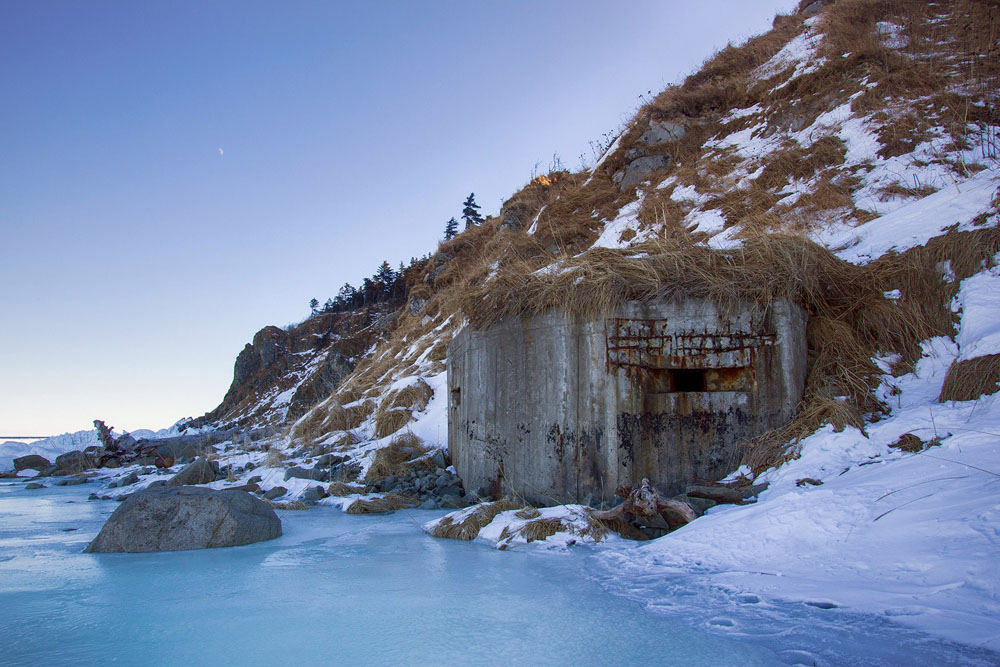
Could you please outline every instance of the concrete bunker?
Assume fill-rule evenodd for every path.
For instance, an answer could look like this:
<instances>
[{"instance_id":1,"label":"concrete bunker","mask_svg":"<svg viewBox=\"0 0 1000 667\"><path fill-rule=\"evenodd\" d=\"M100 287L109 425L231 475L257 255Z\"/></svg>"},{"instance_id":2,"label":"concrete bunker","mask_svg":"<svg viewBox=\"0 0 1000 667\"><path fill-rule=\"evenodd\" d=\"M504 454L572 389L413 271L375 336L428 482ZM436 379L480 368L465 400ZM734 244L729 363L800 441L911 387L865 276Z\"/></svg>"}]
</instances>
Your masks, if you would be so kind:
<instances>
[{"instance_id":1,"label":"concrete bunker","mask_svg":"<svg viewBox=\"0 0 1000 667\"><path fill-rule=\"evenodd\" d=\"M453 340L448 350L449 440L453 461L467 488L496 496L512 492L536 504L579 502L589 495L596 501L611 499L617 486L649 478L664 494L682 493L688 484L720 478L731 470L739 457L739 444L792 418L801 399L807 371L806 316L801 307L781 298L765 308L748 304L726 309L706 299L625 302L616 312L602 318L585 319L554 309L535 316L507 318L484 330L464 329Z\"/></svg>"}]
</instances>

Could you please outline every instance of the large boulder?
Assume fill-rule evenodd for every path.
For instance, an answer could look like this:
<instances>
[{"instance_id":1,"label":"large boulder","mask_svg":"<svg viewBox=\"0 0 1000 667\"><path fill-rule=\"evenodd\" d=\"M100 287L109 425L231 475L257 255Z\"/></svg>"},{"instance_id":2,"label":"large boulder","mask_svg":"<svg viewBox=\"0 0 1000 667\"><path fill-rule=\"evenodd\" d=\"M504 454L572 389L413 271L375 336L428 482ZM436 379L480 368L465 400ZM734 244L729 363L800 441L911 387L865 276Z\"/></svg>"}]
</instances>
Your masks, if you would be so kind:
<instances>
[{"instance_id":1,"label":"large boulder","mask_svg":"<svg viewBox=\"0 0 1000 667\"><path fill-rule=\"evenodd\" d=\"M25 456L19 457L13 459L14 470L19 471L27 469L32 469L41 471L49 468L53 465L48 459L36 454L30 454Z\"/></svg>"},{"instance_id":2,"label":"large boulder","mask_svg":"<svg viewBox=\"0 0 1000 667\"><path fill-rule=\"evenodd\" d=\"M177 486L206 484L216 481L218 469L213 463L205 459L199 458L182 469L172 478L166 482L166 486Z\"/></svg>"},{"instance_id":3,"label":"large boulder","mask_svg":"<svg viewBox=\"0 0 1000 667\"><path fill-rule=\"evenodd\" d=\"M82 451L70 451L57 457L54 464L56 469L52 475L60 476L73 475L90 469L94 467L95 463L93 459Z\"/></svg>"},{"instance_id":4,"label":"large boulder","mask_svg":"<svg viewBox=\"0 0 1000 667\"><path fill-rule=\"evenodd\" d=\"M98 535L84 551L88 553L126 552L131 553L169 551L236 546L277 538L282 534L280 520L272 508L266 503L243 491L227 490L220 491L196 487L154 486L130 495L108 519Z\"/></svg>"}]
</instances>

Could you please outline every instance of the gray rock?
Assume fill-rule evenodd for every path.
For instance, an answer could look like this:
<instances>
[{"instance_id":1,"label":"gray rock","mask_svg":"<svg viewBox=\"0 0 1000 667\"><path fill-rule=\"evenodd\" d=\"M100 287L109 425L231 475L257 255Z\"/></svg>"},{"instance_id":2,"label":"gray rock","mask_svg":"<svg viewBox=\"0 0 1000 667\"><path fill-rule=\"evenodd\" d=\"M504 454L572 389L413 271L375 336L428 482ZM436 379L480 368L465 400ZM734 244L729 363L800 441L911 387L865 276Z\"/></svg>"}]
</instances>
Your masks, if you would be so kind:
<instances>
[{"instance_id":1,"label":"gray rock","mask_svg":"<svg viewBox=\"0 0 1000 667\"><path fill-rule=\"evenodd\" d=\"M270 489L263 494L263 497L268 500L273 500L283 496L287 493L287 489L285 487L277 486Z\"/></svg>"},{"instance_id":2,"label":"gray rock","mask_svg":"<svg viewBox=\"0 0 1000 667\"><path fill-rule=\"evenodd\" d=\"M620 185L621 189L624 190L637 185L649 179L655 173L669 167L672 161L669 155L655 155L653 156L639 158L631 162L627 167L621 180Z\"/></svg>"},{"instance_id":3,"label":"gray rock","mask_svg":"<svg viewBox=\"0 0 1000 667\"><path fill-rule=\"evenodd\" d=\"M94 461L82 451L72 451L63 454L57 457L55 463L56 470L52 473L57 476L62 476L76 474L94 467Z\"/></svg>"},{"instance_id":4,"label":"gray rock","mask_svg":"<svg viewBox=\"0 0 1000 667\"><path fill-rule=\"evenodd\" d=\"M116 469L121 467L120 461L116 458L112 457L112 458L108 459L103 463L103 467L111 469Z\"/></svg>"},{"instance_id":5,"label":"gray rock","mask_svg":"<svg viewBox=\"0 0 1000 667\"><path fill-rule=\"evenodd\" d=\"M327 453L319 456L315 467L322 468L329 468L340 464L346 461L346 457L345 457Z\"/></svg>"},{"instance_id":6,"label":"gray rock","mask_svg":"<svg viewBox=\"0 0 1000 667\"><path fill-rule=\"evenodd\" d=\"M435 479L435 485L438 487L445 487L451 485L452 481L451 477L448 475L441 475Z\"/></svg>"},{"instance_id":7,"label":"gray rock","mask_svg":"<svg viewBox=\"0 0 1000 667\"><path fill-rule=\"evenodd\" d=\"M675 499L689 504L698 516L702 516L706 510L718 504L715 500L707 498L694 497L686 495L680 495L673 498Z\"/></svg>"},{"instance_id":8,"label":"gray rock","mask_svg":"<svg viewBox=\"0 0 1000 667\"><path fill-rule=\"evenodd\" d=\"M432 499L426 500L417 507L417 509L430 510L437 509L439 504Z\"/></svg>"},{"instance_id":9,"label":"gray rock","mask_svg":"<svg viewBox=\"0 0 1000 667\"><path fill-rule=\"evenodd\" d=\"M666 121L650 123L649 129L640 136L639 140L649 146L654 146L679 140L686 135L686 130L684 126L679 124Z\"/></svg>"},{"instance_id":10,"label":"gray rock","mask_svg":"<svg viewBox=\"0 0 1000 667\"><path fill-rule=\"evenodd\" d=\"M438 489L436 492L438 496L444 497L449 496L458 497L462 495L462 488L456 485L451 485L446 487Z\"/></svg>"},{"instance_id":11,"label":"gray rock","mask_svg":"<svg viewBox=\"0 0 1000 667\"><path fill-rule=\"evenodd\" d=\"M67 479L63 479L56 482L56 486L70 486L84 484L88 483L90 481L86 478L69 478Z\"/></svg>"},{"instance_id":12,"label":"gray rock","mask_svg":"<svg viewBox=\"0 0 1000 667\"><path fill-rule=\"evenodd\" d=\"M117 486L120 487L126 486L137 483L139 481L139 477L135 471L133 471L121 479L117 481Z\"/></svg>"},{"instance_id":13,"label":"gray rock","mask_svg":"<svg viewBox=\"0 0 1000 667\"><path fill-rule=\"evenodd\" d=\"M24 456L15 458L13 460L14 469L17 471L28 469L32 469L42 471L51 467L52 463L41 455L34 454Z\"/></svg>"},{"instance_id":14,"label":"gray rock","mask_svg":"<svg viewBox=\"0 0 1000 667\"><path fill-rule=\"evenodd\" d=\"M134 450L138 444L136 439L131 435L126 433L116 440L115 444L118 448L128 452L130 452Z\"/></svg>"},{"instance_id":15,"label":"gray rock","mask_svg":"<svg viewBox=\"0 0 1000 667\"><path fill-rule=\"evenodd\" d=\"M414 296L410 298L408 307L411 314L415 316L420 315L424 310L426 306L426 299L418 296Z\"/></svg>"},{"instance_id":16,"label":"gray rock","mask_svg":"<svg viewBox=\"0 0 1000 667\"><path fill-rule=\"evenodd\" d=\"M133 494L111 515L94 541L84 551L88 553L127 552L132 553L170 551L243 545L276 538L282 534L280 520L269 505L245 492L228 490L224 491L193 487L175 487L157 486Z\"/></svg>"},{"instance_id":17,"label":"gray rock","mask_svg":"<svg viewBox=\"0 0 1000 667\"><path fill-rule=\"evenodd\" d=\"M803 17L808 18L814 16L820 12L826 4L822 0L818 0L811 3L802 9L801 13Z\"/></svg>"},{"instance_id":18,"label":"gray rock","mask_svg":"<svg viewBox=\"0 0 1000 667\"><path fill-rule=\"evenodd\" d=\"M46 488L46 485L36 482L31 482L27 484L23 487L27 490L32 490Z\"/></svg>"},{"instance_id":19,"label":"gray rock","mask_svg":"<svg viewBox=\"0 0 1000 667\"><path fill-rule=\"evenodd\" d=\"M374 330L379 333L384 334L388 333L398 318L399 312L391 312L377 319L372 325Z\"/></svg>"},{"instance_id":20,"label":"gray rock","mask_svg":"<svg viewBox=\"0 0 1000 667\"><path fill-rule=\"evenodd\" d=\"M258 475L257 475L250 477L247 483L249 484L254 483L259 483L262 481L262 477Z\"/></svg>"},{"instance_id":21,"label":"gray rock","mask_svg":"<svg viewBox=\"0 0 1000 667\"><path fill-rule=\"evenodd\" d=\"M167 481L167 486L197 485L210 483L216 481L217 475L217 468L210 462L204 459L197 459L180 470L174 477Z\"/></svg>"},{"instance_id":22,"label":"gray rock","mask_svg":"<svg viewBox=\"0 0 1000 667\"><path fill-rule=\"evenodd\" d=\"M433 460L437 467L442 468L442 469L447 467L447 464L444 452L443 450L438 449L433 456Z\"/></svg>"},{"instance_id":23,"label":"gray rock","mask_svg":"<svg viewBox=\"0 0 1000 667\"><path fill-rule=\"evenodd\" d=\"M324 498L329 494L320 486L313 486L308 488L302 496L302 500L306 502L315 502Z\"/></svg>"},{"instance_id":24,"label":"gray rock","mask_svg":"<svg viewBox=\"0 0 1000 667\"><path fill-rule=\"evenodd\" d=\"M304 479L323 482L330 481L330 471L317 468L304 468L297 466L286 469L284 476L284 480L288 480L292 478Z\"/></svg>"}]
</instances>

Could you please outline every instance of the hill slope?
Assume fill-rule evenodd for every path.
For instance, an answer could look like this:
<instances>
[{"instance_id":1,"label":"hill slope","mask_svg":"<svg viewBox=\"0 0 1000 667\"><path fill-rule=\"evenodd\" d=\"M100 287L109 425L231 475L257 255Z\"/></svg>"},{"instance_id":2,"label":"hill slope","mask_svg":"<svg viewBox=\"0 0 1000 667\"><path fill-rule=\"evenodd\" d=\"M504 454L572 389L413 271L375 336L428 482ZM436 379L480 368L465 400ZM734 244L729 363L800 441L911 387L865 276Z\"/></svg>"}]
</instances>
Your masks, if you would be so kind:
<instances>
[{"instance_id":1,"label":"hill slope","mask_svg":"<svg viewBox=\"0 0 1000 667\"><path fill-rule=\"evenodd\" d=\"M756 505L716 511L645 547L607 555L621 590L634 590L625 578L695 571L699 581L736 597L746 591L881 614L971 644L1000 649L997 511L997 382L1000 378L1000 278L997 273L1000 169L1000 66L997 58L1000 15L992 3L969 0L929 3L880 0L805 3L795 16L776 17L773 31L722 51L679 86L668 88L636 113L593 168L579 173L556 172L533 179L505 203L498 215L440 245L415 280L407 302L379 340L346 323L353 369L335 388L328 366L334 344L311 350L302 340L331 324L309 320L293 332L271 331L241 356L231 394L208 420L259 419L282 430L238 455L274 466L262 482L278 482L284 467L308 463L329 452L343 459L351 477L373 483L388 473L399 447L447 448L444 366L449 342L459 329L555 307L595 316L624 300L697 293L722 300L792 298L810 312L807 393L794 422L745 444L737 476L771 483ZM275 339L297 359L266 374L255 366L266 345ZM483 539L515 519L502 513ZM642 598L650 602L659 592L652 583Z\"/></svg>"}]
</instances>

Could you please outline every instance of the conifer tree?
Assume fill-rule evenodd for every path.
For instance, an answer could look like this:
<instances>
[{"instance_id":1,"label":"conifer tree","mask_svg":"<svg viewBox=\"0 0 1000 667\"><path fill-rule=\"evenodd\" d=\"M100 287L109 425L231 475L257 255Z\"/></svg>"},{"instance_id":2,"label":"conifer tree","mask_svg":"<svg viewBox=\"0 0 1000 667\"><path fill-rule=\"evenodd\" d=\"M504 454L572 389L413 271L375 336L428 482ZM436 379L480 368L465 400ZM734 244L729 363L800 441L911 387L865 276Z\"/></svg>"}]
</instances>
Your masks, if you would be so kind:
<instances>
[{"instance_id":1,"label":"conifer tree","mask_svg":"<svg viewBox=\"0 0 1000 667\"><path fill-rule=\"evenodd\" d=\"M312 314L316 314L318 309L319 301L315 298L314 298L310 300L309 305Z\"/></svg>"},{"instance_id":2,"label":"conifer tree","mask_svg":"<svg viewBox=\"0 0 1000 667\"><path fill-rule=\"evenodd\" d=\"M474 201L474 193L470 193L464 204L462 216L466 223L466 229L468 229L472 226L481 224L484 220L478 211L481 207Z\"/></svg>"},{"instance_id":3,"label":"conifer tree","mask_svg":"<svg viewBox=\"0 0 1000 667\"><path fill-rule=\"evenodd\" d=\"M376 281L381 283L386 289L391 288L396 278L396 274L389 263L387 261L383 261L376 273L374 277Z\"/></svg>"},{"instance_id":4,"label":"conifer tree","mask_svg":"<svg viewBox=\"0 0 1000 667\"><path fill-rule=\"evenodd\" d=\"M446 224L444 236L445 240L449 240L455 237L457 233L458 224L456 219L453 216Z\"/></svg>"}]
</instances>

